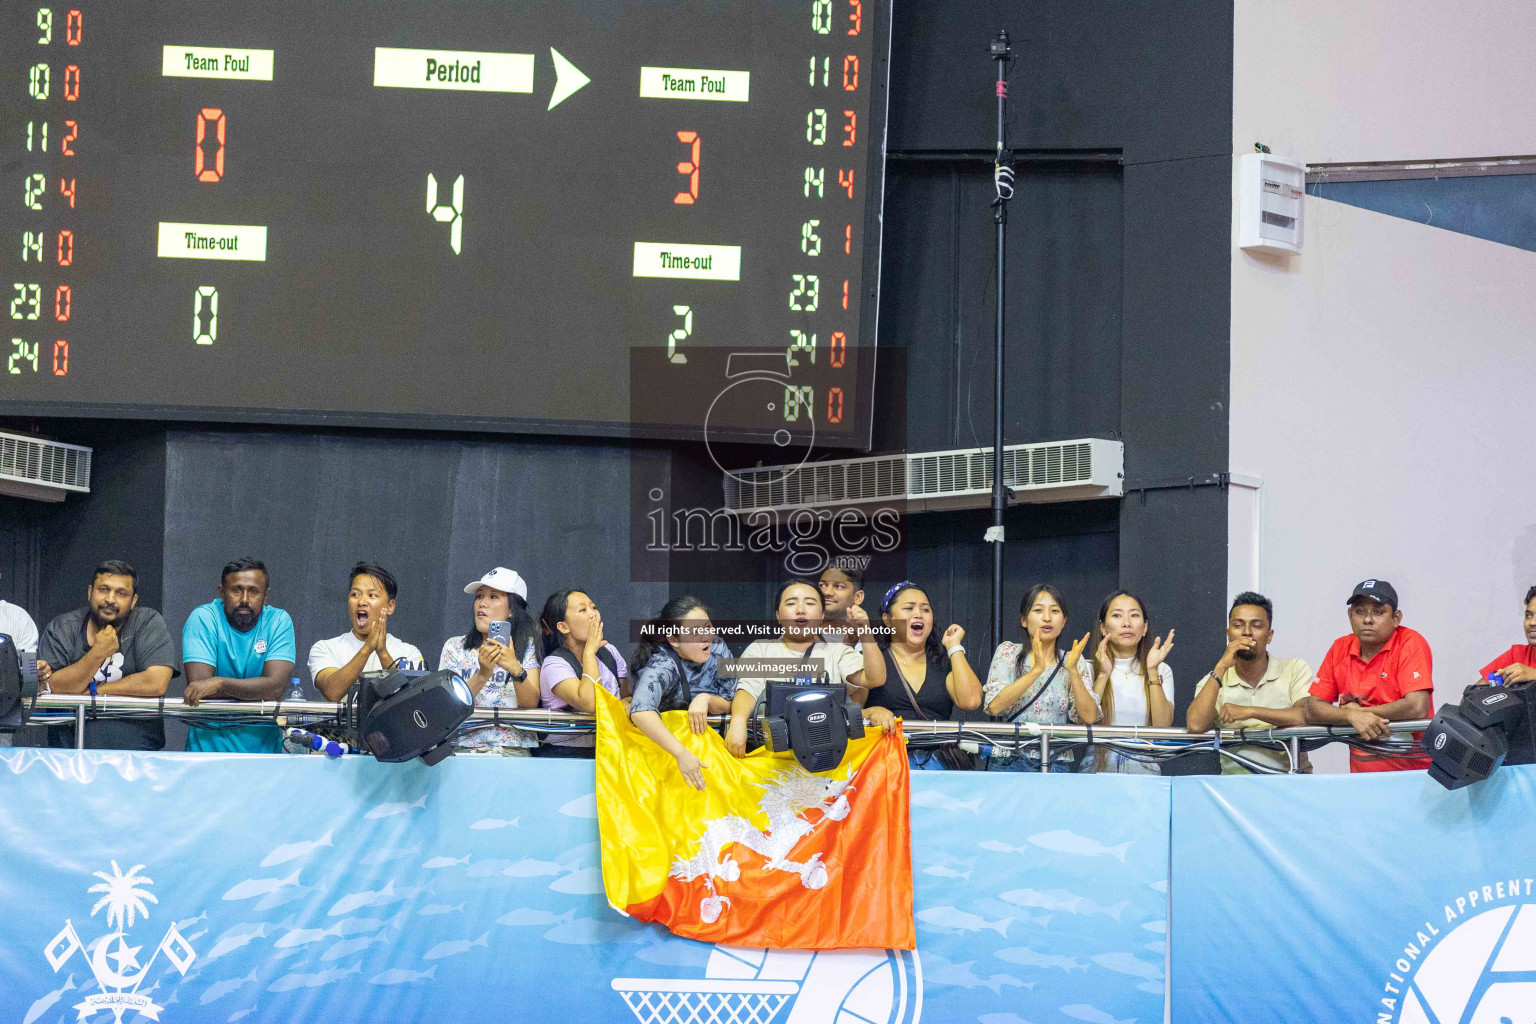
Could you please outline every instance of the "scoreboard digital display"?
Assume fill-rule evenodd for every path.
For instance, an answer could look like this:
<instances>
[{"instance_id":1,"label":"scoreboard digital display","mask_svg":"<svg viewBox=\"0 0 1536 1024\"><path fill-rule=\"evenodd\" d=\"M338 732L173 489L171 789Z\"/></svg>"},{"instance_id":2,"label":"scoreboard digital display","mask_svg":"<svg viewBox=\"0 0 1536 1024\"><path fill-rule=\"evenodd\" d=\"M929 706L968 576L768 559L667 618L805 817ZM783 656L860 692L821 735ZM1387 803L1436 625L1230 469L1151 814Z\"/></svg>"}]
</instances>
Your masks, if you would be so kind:
<instances>
[{"instance_id":1,"label":"scoreboard digital display","mask_svg":"<svg viewBox=\"0 0 1536 1024\"><path fill-rule=\"evenodd\" d=\"M79 0L72 7L7 3L0 28L0 281L10 333L0 338L0 412L28 415L80 415L438 427L667 437L697 434L705 409L713 436L760 441L808 426L823 444L867 445L874 364L888 55L888 0L624 0L523 4L463 0L346 2L166 0L104 3ZM769 401L712 409L731 352L767 353Z\"/></svg>"}]
</instances>

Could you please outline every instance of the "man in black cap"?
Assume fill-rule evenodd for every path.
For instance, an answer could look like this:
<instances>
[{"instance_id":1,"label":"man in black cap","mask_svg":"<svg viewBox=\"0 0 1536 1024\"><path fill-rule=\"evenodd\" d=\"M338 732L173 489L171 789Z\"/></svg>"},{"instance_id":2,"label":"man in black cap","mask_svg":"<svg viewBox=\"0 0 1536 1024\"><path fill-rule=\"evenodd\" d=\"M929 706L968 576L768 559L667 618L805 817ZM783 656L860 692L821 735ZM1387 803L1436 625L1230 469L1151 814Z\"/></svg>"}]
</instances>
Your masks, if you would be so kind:
<instances>
[{"instance_id":1,"label":"man in black cap","mask_svg":"<svg viewBox=\"0 0 1536 1024\"><path fill-rule=\"evenodd\" d=\"M1336 640L1323 660L1305 706L1307 720L1313 724L1350 726L1366 741L1380 740L1389 735L1388 722L1429 718L1433 713L1432 654L1426 640L1415 631L1400 625L1402 616L1395 587L1383 580L1369 579L1358 584L1347 602L1352 633ZM1397 758L1351 750L1351 772L1427 769L1429 758Z\"/></svg>"}]
</instances>

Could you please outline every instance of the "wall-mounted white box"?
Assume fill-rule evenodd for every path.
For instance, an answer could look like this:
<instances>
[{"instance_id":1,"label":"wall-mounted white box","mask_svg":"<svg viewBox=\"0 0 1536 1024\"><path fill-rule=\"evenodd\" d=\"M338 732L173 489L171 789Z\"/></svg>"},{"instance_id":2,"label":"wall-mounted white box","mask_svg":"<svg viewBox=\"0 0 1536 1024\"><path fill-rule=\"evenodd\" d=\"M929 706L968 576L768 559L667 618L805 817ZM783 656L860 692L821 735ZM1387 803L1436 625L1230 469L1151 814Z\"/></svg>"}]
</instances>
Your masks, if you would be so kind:
<instances>
[{"instance_id":1,"label":"wall-mounted white box","mask_svg":"<svg viewBox=\"0 0 1536 1024\"><path fill-rule=\"evenodd\" d=\"M1298 253L1302 250L1306 168L1304 164L1262 153L1251 153L1240 157L1239 180L1239 247L1245 250L1278 253Z\"/></svg>"}]
</instances>

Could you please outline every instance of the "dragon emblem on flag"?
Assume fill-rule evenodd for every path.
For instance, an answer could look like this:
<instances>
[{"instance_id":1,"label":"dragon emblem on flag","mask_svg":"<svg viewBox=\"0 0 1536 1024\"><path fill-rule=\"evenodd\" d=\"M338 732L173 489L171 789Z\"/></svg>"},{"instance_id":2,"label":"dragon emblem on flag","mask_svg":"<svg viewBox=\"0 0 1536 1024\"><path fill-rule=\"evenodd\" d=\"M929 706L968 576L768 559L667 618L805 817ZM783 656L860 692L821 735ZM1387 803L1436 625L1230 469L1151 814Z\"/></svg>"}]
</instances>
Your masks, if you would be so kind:
<instances>
[{"instance_id":1,"label":"dragon emblem on flag","mask_svg":"<svg viewBox=\"0 0 1536 1024\"><path fill-rule=\"evenodd\" d=\"M796 873L807 890L824 887L829 876L818 852L802 863L788 859L792 850L821 824L845 819L852 810L848 795L854 790L853 779L839 780L811 775L797 766L769 776L763 783L764 794L758 806L770 823L765 832L740 815L727 815L708 822L696 853L687 859L676 857L669 875L686 882L703 875L710 894L701 901L700 912L705 923L713 923L730 901L714 892L713 879L738 880L741 865L725 851L733 844L739 844L764 858L763 870ZM821 816L814 822L802 814L809 810L819 811Z\"/></svg>"},{"instance_id":2,"label":"dragon emblem on flag","mask_svg":"<svg viewBox=\"0 0 1536 1024\"><path fill-rule=\"evenodd\" d=\"M121 1024L125 1012L134 1011L143 1019L158 1021L162 1008L138 990L161 955L183 976L198 955L173 922L148 960L140 964L141 945L132 945L128 934L138 918L149 919L149 904L158 904L158 899L149 889L153 880L141 874L145 865L135 865L125 874L113 860L110 873L99 871L92 873L102 881L89 887L88 893L103 894L89 912L92 918L105 909L107 933L89 945L83 943L70 919L43 951L55 974L78 952L84 957L101 991L84 997L75 1007L82 1021L105 1009L114 1015L114 1024Z\"/></svg>"}]
</instances>

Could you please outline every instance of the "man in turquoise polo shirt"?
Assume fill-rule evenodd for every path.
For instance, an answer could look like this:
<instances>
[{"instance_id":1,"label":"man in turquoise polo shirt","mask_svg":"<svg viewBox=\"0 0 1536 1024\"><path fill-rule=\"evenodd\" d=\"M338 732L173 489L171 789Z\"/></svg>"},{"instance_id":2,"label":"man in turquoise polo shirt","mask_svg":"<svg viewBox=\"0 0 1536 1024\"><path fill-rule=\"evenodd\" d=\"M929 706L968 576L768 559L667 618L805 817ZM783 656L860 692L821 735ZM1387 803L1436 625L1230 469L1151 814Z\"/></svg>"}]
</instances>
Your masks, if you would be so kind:
<instances>
[{"instance_id":1,"label":"man in turquoise polo shirt","mask_svg":"<svg viewBox=\"0 0 1536 1024\"><path fill-rule=\"evenodd\" d=\"M260 701L280 700L292 675L296 654L293 623L287 611L265 605L271 580L264 563L247 556L224 566L217 599L193 609L183 630L183 670L187 680L184 702L193 706L206 699ZM282 733L275 725L214 725L188 726L187 750L253 753L282 753Z\"/></svg>"}]
</instances>

